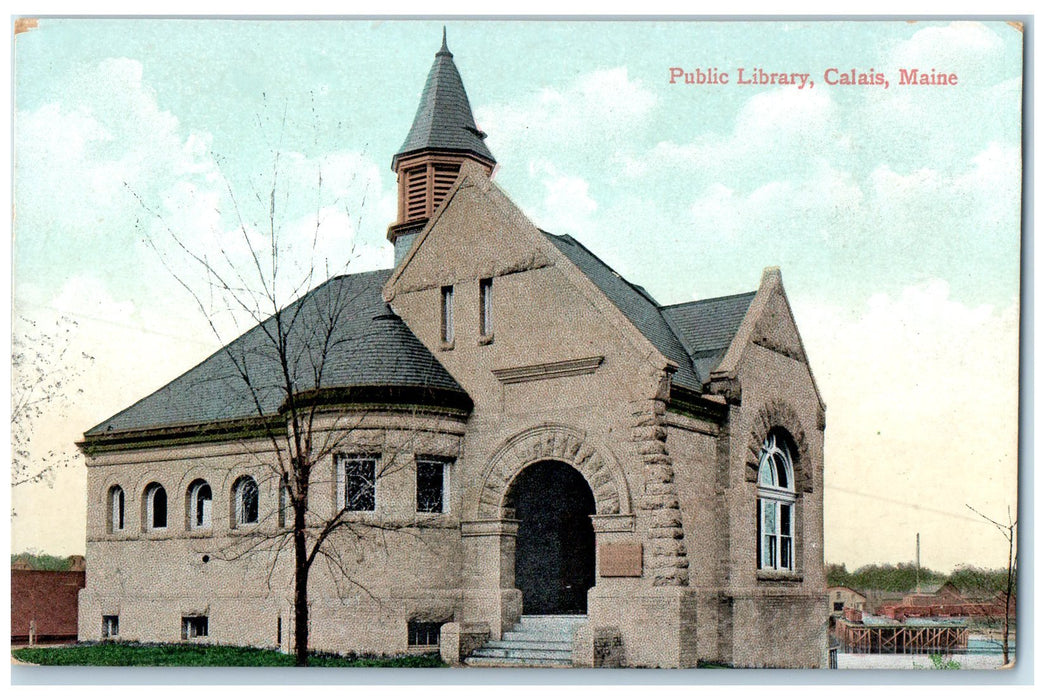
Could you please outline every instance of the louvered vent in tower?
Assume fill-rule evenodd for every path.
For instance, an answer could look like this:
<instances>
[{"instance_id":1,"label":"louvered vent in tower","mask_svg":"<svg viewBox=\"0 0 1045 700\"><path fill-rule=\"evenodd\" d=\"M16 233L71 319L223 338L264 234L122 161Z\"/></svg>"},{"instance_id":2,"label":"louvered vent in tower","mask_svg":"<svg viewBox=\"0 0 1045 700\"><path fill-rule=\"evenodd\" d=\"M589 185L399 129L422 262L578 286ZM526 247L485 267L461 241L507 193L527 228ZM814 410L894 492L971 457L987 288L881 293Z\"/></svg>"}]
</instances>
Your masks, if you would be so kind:
<instances>
[{"instance_id":1,"label":"louvered vent in tower","mask_svg":"<svg viewBox=\"0 0 1045 700\"><path fill-rule=\"evenodd\" d=\"M427 170L425 166L409 169L405 174L406 178L406 193L405 220L409 221L424 218L428 215L426 204L427 186Z\"/></svg>"},{"instance_id":2,"label":"louvered vent in tower","mask_svg":"<svg viewBox=\"0 0 1045 700\"><path fill-rule=\"evenodd\" d=\"M460 164L446 164L436 163L434 166L434 180L433 201L432 205L433 211L440 206L456 180L460 168Z\"/></svg>"}]
</instances>

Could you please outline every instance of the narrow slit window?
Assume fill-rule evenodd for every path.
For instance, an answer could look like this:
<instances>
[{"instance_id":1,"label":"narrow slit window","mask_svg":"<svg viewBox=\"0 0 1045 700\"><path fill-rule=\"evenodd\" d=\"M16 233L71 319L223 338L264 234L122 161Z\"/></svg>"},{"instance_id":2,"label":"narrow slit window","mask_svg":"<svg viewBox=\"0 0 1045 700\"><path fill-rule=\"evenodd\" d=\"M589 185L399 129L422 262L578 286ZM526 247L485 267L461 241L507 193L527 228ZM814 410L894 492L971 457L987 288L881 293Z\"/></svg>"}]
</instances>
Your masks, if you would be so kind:
<instances>
[{"instance_id":1,"label":"narrow slit window","mask_svg":"<svg viewBox=\"0 0 1045 700\"><path fill-rule=\"evenodd\" d=\"M493 334L492 313L492 278L488 278L480 280L480 335L487 338Z\"/></svg>"},{"instance_id":2,"label":"narrow slit window","mask_svg":"<svg viewBox=\"0 0 1045 700\"><path fill-rule=\"evenodd\" d=\"M109 532L118 532L124 530L125 524L125 498L123 489L118 486L113 486L110 491L110 513Z\"/></svg>"},{"instance_id":3,"label":"narrow slit window","mask_svg":"<svg viewBox=\"0 0 1045 700\"><path fill-rule=\"evenodd\" d=\"M452 344L454 340L453 295L453 286L444 286L441 290L441 321L442 341L447 344Z\"/></svg>"},{"instance_id":4,"label":"narrow slit window","mask_svg":"<svg viewBox=\"0 0 1045 700\"><path fill-rule=\"evenodd\" d=\"M278 527L283 528L287 527L287 517L289 505L289 487L285 477L281 477L280 482L278 498Z\"/></svg>"}]
</instances>

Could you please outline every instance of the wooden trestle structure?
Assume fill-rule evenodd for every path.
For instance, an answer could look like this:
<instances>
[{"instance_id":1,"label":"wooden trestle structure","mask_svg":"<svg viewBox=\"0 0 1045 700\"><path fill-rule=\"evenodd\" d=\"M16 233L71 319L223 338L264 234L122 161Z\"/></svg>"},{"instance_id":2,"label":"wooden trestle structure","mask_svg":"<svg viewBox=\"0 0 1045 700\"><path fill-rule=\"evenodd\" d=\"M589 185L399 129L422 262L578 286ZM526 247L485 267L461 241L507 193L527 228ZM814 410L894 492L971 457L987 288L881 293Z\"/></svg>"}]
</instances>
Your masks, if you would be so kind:
<instances>
[{"instance_id":1,"label":"wooden trestle structure","mask_svg":"<svg viewBox=\"0 0 1045 700\"><path fill-rule=\"evenodd\" d=\"M939 625L926 624L910 625L902 623L866 625L841 619L837 623L836 631L843 653L906 653L913 654L961 652L967 650L969 634L968 626L943 623Z\"/></svg>"}]
</instances>

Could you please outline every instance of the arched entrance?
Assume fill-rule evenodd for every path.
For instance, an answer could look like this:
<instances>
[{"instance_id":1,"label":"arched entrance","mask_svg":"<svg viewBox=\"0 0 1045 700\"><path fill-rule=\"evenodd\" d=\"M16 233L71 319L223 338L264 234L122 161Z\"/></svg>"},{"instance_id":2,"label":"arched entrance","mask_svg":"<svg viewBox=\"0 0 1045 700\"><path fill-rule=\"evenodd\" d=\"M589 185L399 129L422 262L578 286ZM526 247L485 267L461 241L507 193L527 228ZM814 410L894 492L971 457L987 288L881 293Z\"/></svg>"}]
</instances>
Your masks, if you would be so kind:
<instances>
[{"instance_id":1,"label":"arched entrance","mask_svg":"<svg viewBox=\"0 0 1045 700\"><path fill-rule=\"evenodd\" d=\"M514 510L516 519L520 520L515 548L515 585L522 593L524 615L586 613L588 590L595 585L595 538L591 517L596 511L596 503L591 488L579 471L561 462L541 461L527 467L514 479L506 495L505 507Z\"/></svg>"}]
</instances>

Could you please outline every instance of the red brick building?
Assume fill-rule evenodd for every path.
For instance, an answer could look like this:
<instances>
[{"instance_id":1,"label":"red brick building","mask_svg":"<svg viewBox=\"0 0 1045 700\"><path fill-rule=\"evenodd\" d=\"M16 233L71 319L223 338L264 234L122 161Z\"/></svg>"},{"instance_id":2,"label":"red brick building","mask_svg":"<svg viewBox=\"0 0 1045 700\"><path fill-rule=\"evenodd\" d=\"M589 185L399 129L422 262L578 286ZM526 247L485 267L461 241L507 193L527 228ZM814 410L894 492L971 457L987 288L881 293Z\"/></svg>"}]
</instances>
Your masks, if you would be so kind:
<instances>
[{"instance_id":1,"label":"red brick building","mask_svg":"<svg viewBox=\"0 0 1045 700\"><path fill-rule=\"evenodd\" d=\"M39 641L75 641L77 637L78 593L85 585L85 571L51 571L21 570L12 568L11 575L11 643L28 643L31 623L35 623L35 638Z\"/></svg>"}]
</instances>

